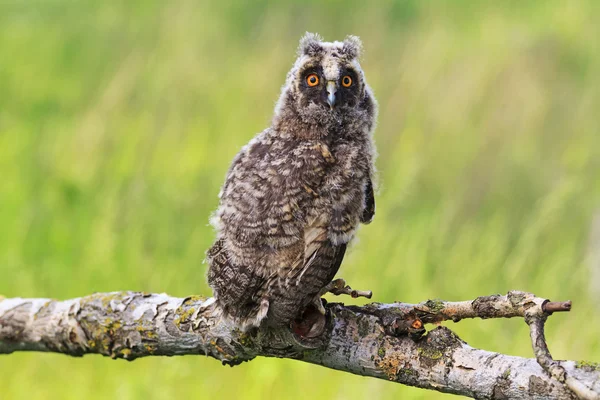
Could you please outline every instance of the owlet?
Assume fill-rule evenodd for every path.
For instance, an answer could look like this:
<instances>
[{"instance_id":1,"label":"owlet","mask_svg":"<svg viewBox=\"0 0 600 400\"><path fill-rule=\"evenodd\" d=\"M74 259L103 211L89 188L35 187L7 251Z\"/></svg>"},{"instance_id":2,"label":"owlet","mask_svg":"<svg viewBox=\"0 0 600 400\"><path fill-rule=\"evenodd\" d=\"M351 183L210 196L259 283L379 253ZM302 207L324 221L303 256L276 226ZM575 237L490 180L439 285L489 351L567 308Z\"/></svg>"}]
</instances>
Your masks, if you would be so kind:
<instances>
[{"instance_id":1,"label":"owlet","mask_svg":"<svg viewBox=\"0 0 600 400\"><path fill-rule=\"evenodd\" d=\"M373 179L375 150L372 136L377 114L377 104L358 61L362 46L359 38L350 35L342 42L323 42L319 35L307 33L300 41L298 57L289 73L277 104L271 126L254 137L234 158L219 196L221 203L210 221L217 230L217 240L207 252L208 280L220 309L244 330L266 323L270 326L285 326L302 317L303 312L311 302L324 313L320 298L323 288L331 282L340 267L348 242L352 240L360 223L369 223L374 215Z\"/></svg>"}]
</instances>

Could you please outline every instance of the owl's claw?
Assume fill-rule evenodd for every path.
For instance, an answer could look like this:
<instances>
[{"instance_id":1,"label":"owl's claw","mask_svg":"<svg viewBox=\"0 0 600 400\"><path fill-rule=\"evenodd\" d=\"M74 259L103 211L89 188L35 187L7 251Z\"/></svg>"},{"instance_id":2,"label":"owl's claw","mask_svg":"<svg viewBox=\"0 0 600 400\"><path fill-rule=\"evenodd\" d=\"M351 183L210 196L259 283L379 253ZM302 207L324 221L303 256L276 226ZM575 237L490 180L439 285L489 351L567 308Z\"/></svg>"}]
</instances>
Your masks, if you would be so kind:
<instances>
[{"instance_id":1,"label":"owl's claw","mask_svg":"<svg viewBox=\"0 0 600 400\"><path fill-rule=\"evenodd\" d=\"M331 282L321 290L319 297L329 292L335 295L343 295L343 294L351 296L353 298L364 297L370 299L372 296L372 291L368 291L354 290L350 286L346 284L345 279L340 278Z\"/></svg>"},{"instance_id":2,"label":"owl's claw","mask_svg":"<svg viewBox=\"0 0 600 400\"><path fill-rule=\"evenodd\" d=\"M325 306L324 308L323 302L320 294L313 299L313 303L312 303L320 314L325 315L326 313Z\"/></svg>"},{"instance_id":3,"label":"owl's claw","mask_svg":"<svg viewBox=\"0 0 600 400\"><path fill-rule=\"evenodd\" d=\"M323 333L326 323L325 310L321 302L320 298L317 298L318 301L313 301L307 306L302 315L301 318L292 321L290 326L295 334L302 339L309 339L318 337Z\"/></svg>"},{"instance_id":4,"label":"owl's claw","mask_svg":"<svg viewBox=\"0 0 600 400\"><path fill-rule=\"evenodd\" d=\"M318 336L323 332L325 325L325 320L326 310L323 304L323 299L320 297L329 292L335 295L340 295L344 294L349 295L354 298L361 297L372 298L372 292L355 290L346 284L345 280L340 278L331 282L322 289L306 308L301 318L292 322L291 327L298 336L304 338L313 338Z\"/></svg>"}]
</instances>

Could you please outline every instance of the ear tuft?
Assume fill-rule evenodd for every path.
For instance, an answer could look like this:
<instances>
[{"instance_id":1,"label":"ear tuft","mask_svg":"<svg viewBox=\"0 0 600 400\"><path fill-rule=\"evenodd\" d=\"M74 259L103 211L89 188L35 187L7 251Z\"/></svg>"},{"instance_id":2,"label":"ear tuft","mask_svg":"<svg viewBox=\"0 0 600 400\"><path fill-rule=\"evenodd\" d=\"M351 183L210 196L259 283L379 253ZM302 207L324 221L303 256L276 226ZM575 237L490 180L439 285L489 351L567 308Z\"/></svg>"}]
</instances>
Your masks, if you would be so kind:
<instances>
[{"instance_id":1,"label":"ear tuft","mask_svg":"<svg viewBox=\"0 0 600 400\"><path fill-rule=\"evenodd\" d=\"M343 44L342 51L345 54L350 58L358 58L361 56L363 48L362 43L359 37L352 35L348 35L344 40Z\"/></svg>"},{"instance_id":2,"label":"ear tuft","mask_svg":"<svg viewBox=\"0 0 600 400\"><path fill-rule=\"evenodd\" d=\"M320 35L313 33L306 32L304 36L301 38L298 50L298 55L300 56L304 55L313 56L322 51L322 46L321 45L322 39Z\"/></svg>"}]
</instances>

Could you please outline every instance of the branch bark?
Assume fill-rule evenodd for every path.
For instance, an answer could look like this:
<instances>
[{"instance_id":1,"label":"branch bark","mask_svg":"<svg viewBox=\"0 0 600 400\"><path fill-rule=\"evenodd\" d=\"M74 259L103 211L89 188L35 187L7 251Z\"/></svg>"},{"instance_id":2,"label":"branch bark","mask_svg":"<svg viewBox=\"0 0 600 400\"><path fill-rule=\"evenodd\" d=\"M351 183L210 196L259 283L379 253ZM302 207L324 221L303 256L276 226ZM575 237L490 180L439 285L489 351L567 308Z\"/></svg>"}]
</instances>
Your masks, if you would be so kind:
<instances>
[{"instance_id":1,"label":"branch bark","mask_svg":"<svg viewBox=\"0 0 600 400\"><path fill-rule=\"evenodd\" d=\"M101 293L64 301L45 299L0 299L0 355L18 351L51 351L76 356L93 353L130 360L145 356L202 354L218 359L224 364L235 365L259 356L292 358L355 374L389 380L403 384L476 398L501 399L573 399L577 398L600 399L600 368L599 364L552 360L543 335L544 323L551 312L570 310L570 303L554 303L527 293L513 291L504 296L493 295L462 302L429 301L415 305L402 303L384 304L374 303L361 307L332 303L326 306L327 314L323 333L318 338L303 339L286 330L258 330L242 332L222 315L214 300L196 296L176 298L161 294L130 292ZM536 359L527 359L476 349L468 345L447 328L438 327L426 333L422 324L449 320L458 321L465 318L496 318L521 316L530 326Z\"/></svg>"}]
</instances>

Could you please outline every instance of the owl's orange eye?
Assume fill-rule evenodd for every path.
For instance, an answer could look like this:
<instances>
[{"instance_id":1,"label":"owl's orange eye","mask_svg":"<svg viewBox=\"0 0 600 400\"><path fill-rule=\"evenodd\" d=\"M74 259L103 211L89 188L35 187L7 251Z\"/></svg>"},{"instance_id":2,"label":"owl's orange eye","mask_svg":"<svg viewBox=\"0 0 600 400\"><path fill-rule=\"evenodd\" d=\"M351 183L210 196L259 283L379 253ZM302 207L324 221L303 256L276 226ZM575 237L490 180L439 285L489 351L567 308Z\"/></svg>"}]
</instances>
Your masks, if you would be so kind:
<instances>
[{"instance_id":1,"label":"owl's orange eye","mask_svg":"<svg viewBox=\"0 0 600 400\"><path fill-rule=\"evenodd\" d=\"M350 87L352 84L352 78L349 76L347 75L342 78L342 85L345 87Z\"/></svg>"},{"instance_id":2,"label":"owl's orange eye","mask_svg":"<svg viewBox=\"0 0 600 400\"><path fill-rule=\"evenodd\" d=\"M308 85L308 86L313 87L319 84L319 79L317 75L315 74L311 74L309 75L308 75L306 80Z\"/></svg>"}]
</instances>

